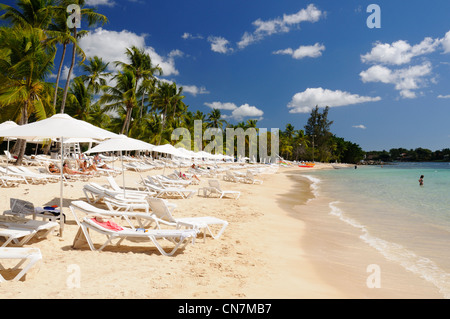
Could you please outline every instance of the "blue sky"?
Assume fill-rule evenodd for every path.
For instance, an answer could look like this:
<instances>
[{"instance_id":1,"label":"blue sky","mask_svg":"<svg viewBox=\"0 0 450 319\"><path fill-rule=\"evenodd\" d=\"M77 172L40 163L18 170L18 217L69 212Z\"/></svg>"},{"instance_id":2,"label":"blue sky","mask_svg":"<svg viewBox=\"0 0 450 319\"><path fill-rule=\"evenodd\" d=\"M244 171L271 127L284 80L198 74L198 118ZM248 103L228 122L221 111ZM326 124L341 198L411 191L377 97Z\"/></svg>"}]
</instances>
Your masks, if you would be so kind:
<instances>
[{"instance_id":1,"label":"blue sky","mask_svg":"<svg viewBox=\"0 0 450 319\"><path fill-rule=\"evenodd\" d=\"M175 82L184 87L185 102L192 111L210 112L212 107L220 108L228 121L233 122L257 119L259 128L284 128L289 122L297 129L303 129L312 107L330 105L329 119L335 121L330 130L336 135L358 144L365 150L381 150L399 147L412 148L422 147L434 150L450 147L450 1L391 1L319 0L315 1L221 0L171 1L115 0L91 0L86 2L108 17L110 23L93 28L89 36L81 40L80 44L88 55L98 55L108 62L123 60L125 48L135 45L143 47L150 53L154 63L160 64L164 71L162 79ZM366 12L369 4L376 4L380 7L381 28L369 28L366 21L373 12ZM75 76L82 72L76 68Z\"/></svg>"}]
</instances>

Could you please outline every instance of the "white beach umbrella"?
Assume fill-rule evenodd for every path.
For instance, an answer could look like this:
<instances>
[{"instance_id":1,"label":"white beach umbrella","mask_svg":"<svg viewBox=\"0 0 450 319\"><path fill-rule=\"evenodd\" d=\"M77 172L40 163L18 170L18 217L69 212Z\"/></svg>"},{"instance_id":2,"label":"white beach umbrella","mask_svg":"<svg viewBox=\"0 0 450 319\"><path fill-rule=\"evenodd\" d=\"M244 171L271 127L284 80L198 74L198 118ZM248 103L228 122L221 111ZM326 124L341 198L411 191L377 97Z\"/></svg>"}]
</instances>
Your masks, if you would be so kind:
<instances>
[{"instance_id":1,"label":"white beach umbrella","mask_svg":"<svg viewBox=\"0 0 450 319\"><path fill-rule=\"evenodd\" d=\"M122 175L123 179L124 197L125 195L125 182L123 160L122 151L152 151L155 147L154 145L137 139L131 138L121 134L114 138L102 142L96 146L89 150L84 153L93 153L112 152L116 151L120 151L120 155L122 164Z\"/></svg>"},{"instance_id":2,"label":"white beach umbrella","mask_svg":"<svg viewBox=\"0 0 450 319\"><path fill-rule=\"evenodd\" d=\"M124 135L120 134L115 137L102 142L88 151L84 153L97 153L119 151L134 151L138 150L147 151L151 151L156 147L149 143L136 139L128 137Z\"/></svg>"},{"instance_id":3,"label":"white beach umbrella","mask_svg":"<svg viewBox=\"0 0 450 319\"><path fill-rule=\"evenodd\" d=\"M0 131L0 137L14 137L22 139L50 138L54 139L59 138L64 143L65 138L90 138L102 140L115 137L118 135L100 128L84 121L75 119L66 114L56 114L49 118L31 123L3 130ZM64 158L63 147L61 147L61 177L60 200L60 207L61 215L63 212L63 166ZM63 218L60 218L60 236L62 236L64 225Z\"/></svg>"},{"instance_id":4,"label":"white beach umbrella","mask_svg":"<svg viewBox=\"0 0 450 319\"><path fill-rule=\"evenodd\" d=\"M183 155L179 150L170 144L165 144L163 145L159 145L154 147L153 151L161 153L168 154L178 157L182 157ZM163 175L165 172L166 165L164 165Z\"/></svg>"},{"instance_id":5,"label":"white beach umbrella","mask_svg":"<svg viewBox=\"0 0 450 319\"><path fill-rule=\"evenodd\" d=\"M73 138L65 139L63 143L65 144L80 143L95 143L99 144L101 142L97 140L92 138L88 138L84 137L85 138Z\"/></svg>"},{"instance_id":6,"label":"white beach umbrella","mask_svg":"<svg viewBox=\"0 0 450 319\"><path fill-rule=\"evenodd\" d=\"M175 156L182 156L182 153L176 148L170 144L165 144L163 145L159 145L154 147L153 151L161 153L169 154Z\"/></svg>"},{"instance_id":7,"label":"white beach umbrella","mask_svg":"<svg viewBox=\"0 0 450 319\"><path fill-rule=\"evenodd\" d=\"M180 157L192 159L190 158L198 158L199 156L194 152L186 149L182 147L178 147L180 148L176 148L180 154Z\"/></svg>"}]
</instances>

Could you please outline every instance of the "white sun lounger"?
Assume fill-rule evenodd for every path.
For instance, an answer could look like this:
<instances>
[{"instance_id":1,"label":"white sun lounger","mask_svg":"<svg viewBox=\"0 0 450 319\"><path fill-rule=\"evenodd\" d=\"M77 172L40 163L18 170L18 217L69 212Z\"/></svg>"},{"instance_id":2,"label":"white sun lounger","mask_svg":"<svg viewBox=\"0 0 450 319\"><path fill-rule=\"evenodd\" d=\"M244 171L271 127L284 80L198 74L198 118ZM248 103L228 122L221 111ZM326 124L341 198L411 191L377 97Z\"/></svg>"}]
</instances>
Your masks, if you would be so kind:
<instances>
[{"instance_id":1,"label":"white sun lounger","mask_svg":"<svg viewBox=\"0 0 450 319\"><path fill-rule=\"evenodd\" d=\"M130 195L138 197L140 196L144 197L149 196L156 194L157 193L146 191L140 190L135 188L127 187L125 187L125 196ZM107 179L112 190L118 193L124 193L124 188L119 186L115 180L112 176L108 176Z\"/></svg>"},{"instance_id":2,"label":"white sun lounger","mask_svg":"<svg viewBox=\"0 0 450 319\"><path fill-rule=\"evenodd\" d=\"M206 188L207 193L212 194L217 194L222 198L225 196L230 195L234 196L236 200L240 197L241 193L240 191L228 190L222 190L219 181L215 179L211 179L209 180L208 181L209 187Z\"/></svg>"},{"instance_id":3,"label":"white sun lounger","mask_svg":"<svg viewBox=\"0 0 450 319\"><path fill-rule=\"evenodd\" d=\"M11 281L19 281L36 263L42 259L41 252L39 248L26 248L18 247L12 248L10 247L6 248L2 247L0 250L0 260L7 259L19 259L19 262L11 269L15 270L19 269L23 265L25 265L22 269ZM7 281L0 273L0 283ZM6 270L0 262L0 272ZM25 263L28 261L28 263L26 264Z\"/></svg>"},{"instance_id":4,"label":"white sun lounger","mask_svg":"<svg viewBox=\"0 0 450 319\"><path fill-rule=\"evenodd\" d=\"M147 197L152 214L156 216L158 223L163 223L167 225L174 226L178 229L183 227L195 229L199 231L203 232L203 236L205 241L207 231L215 240L221 236L228 224L228 222L224 220L214 217L209 216L201 217L174 218L172 214L171 210L165 201L161 199L157 198L153 198ZM211 229L213 225L221 226L220 227L219 231L215 233Z\"/></svg>"},{"instance_id":5,"label":"white sun lounger","mask_svg":"<svg viewBox=\"0 0 450 319\"><path fill-rule=\"evenodd\" d=\"M247 172L244 178L244 182L246 183L253 184L262 184L263 182L264 181L255 178L253 173L249 170L247 170Z\"/></svg>"},{"instance_id":6,"label":"white sun lounger","mask_svg":"<svg viewBox=\"0 0 450 319\"><path fill-rule=\"evenodd\" d=\"M5 244L3 243L2 247L6 247L7 245L11 243L17 246L22 246L35 236L38 236L38 238L44 238L48 236L52 231L56 229L59 225L58 223L49 221L43 221L33 220L25 218L14 216L10 216L0 215L0 237L6 238Z\"/></svg>"},{"instance_id":7,"label":"white sun lounger","mask_svg":"<svg viewBox=\"0 0 450 319\"><path fill-rule=\"evenodd\" d=\"M5 227L0 224L0 237L6 238L4 239L6 240L2 243L1 247L6 247L11 244L15 245L16 246L22 246L28 242L36 233L36 231L35 230L11 227Z\"/></svg>"},{"instance_id":8,"label":"white sun lounger","mask_svg":"<svg viewBox=\"0 0 450 319\"><path fill-rule=\"evenodd\" d=\"M143 185L147 187L148 190L156 193L155 197L164 197L162 196L173 197L190 198L194 195L196 191L183 188L173 187L162 187L153 183L152 181L148 180L142 179L143 183Z\"/></svg>"},{"instance_id":9,"label":"white sun lounger","mask_svg":"<svg viewBox=\"0 0 450 319\"><path fill-rule=\"evenodd\" d=\"M226 171L225 176L224 174L223 178L225 181L238 182L243 182L245 178L237 176L232 172L230 171Z\"/></svg>"},{"instance_id":10,"label":"white sun lounger","mask_svg":"<svg viewBox=\"0 0 450 319\"><path fill-rule=\"evenodd\" d=\"M83 201L72 201L71 205L79 211L84 213L93 215L98 214L113 217L119 217L124 219L132 229L136 228L132 220L136 220L139 228L148 228L154 223L156 224L153 216L147 212L123 211L115 210L110 208L108 210L100 208Z\"/></svg>"},{"instance_id":11,"label":"white sun lounger","mask_svg":"<svg viewBox=\"0 0 450 319\"><path fill-rule=\"evenodd\" d=\"M4 187L9 187L16 186L22 182L26 182L26 180L24 178L16 177L1 175L0 178L0 185Z\"/></svg>"},{"instance_id":12,"label":"white sun lounger","mask_svg":"<svg viewBox=\"0 0 450 319\"><path fill-rule=\"evenodd\" d=\"M87 242L87 243L92 251L100 251L117 239L119 241L115 244L118 246L123 240L127 239L133 241L148 241L153 243L160 253L166 256L172 256L177 250L186 246L197 234L197 230L193 229L148 229L142 232L138 230L126 227L121 227L121 230L114 230L104 227L93 220L93 216L89 215L81 219L80 220L75 212L77 206L69 206L80 229L75 237L73 247L76 248L82 243ZM99 248L95 248L94 244L90 235L89 230L105 235L107 239ZM169 240L174 246L173 248L165 249L160 242L162 240Z\"/></svg>"}]
</instances>

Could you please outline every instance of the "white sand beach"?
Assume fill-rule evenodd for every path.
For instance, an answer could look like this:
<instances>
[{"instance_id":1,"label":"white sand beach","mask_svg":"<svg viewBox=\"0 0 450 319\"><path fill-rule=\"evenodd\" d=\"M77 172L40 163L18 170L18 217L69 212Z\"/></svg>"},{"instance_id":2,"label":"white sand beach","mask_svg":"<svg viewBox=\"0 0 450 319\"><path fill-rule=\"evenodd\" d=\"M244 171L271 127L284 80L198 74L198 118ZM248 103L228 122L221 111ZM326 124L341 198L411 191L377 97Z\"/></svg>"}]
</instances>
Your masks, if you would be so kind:
<instances>
[{"instance_id":1,"label":"white sand beach","mask_svg":"<svg viewBox=\"0 0 450 319\"><path fill-rule=\"evenodd\" d=\"M205 243L201 237L171 257L161 255L152 244L125 242L120 247L109 246L100 252L91 251L88 246L73 250L72 245L78 227L68 208L64 207L67 219L62 237L51 235L46 239L29 241L24 247L39 247L44 258L19 282L8 282L1 284L2 298L338 298L345 297L339 291L323 282L302 250L303 222L291 216L281 203L281 195L288 192L295 185L285 174L291 168L282 168L275 174L258 175L265 183L253 185L220 181L223 189L241 191L241 197L237 200L229 198L205 198L197 195L189 199L174 199L169 201L178 205L173 215L177 217L198 216L213 216L226 220L229 224L222 236L217 239L207 238ZM49 183L45 185L20 185L16 187L1 189L1 211L9 209L9 198L21 198L32 202L37 206L59 204L60 183ZM72 200L86 200L82 189L84 181L69 182L64 188L64 206L69 205ZM126 186L135 186L140 179L138 173L125 170ZM102 184L107 184L104 176L89 180ZM188 186L194 189L206 185L207 179L202 177L200 185ZM73 276L79 274L79 286L73 283ZM103 243L103 238L93 236L98 244ZM162 170L152 170L148 174L161 174ZM116 181L122 185L122 176L116 176Z\"/></svg>"}]
</instances>

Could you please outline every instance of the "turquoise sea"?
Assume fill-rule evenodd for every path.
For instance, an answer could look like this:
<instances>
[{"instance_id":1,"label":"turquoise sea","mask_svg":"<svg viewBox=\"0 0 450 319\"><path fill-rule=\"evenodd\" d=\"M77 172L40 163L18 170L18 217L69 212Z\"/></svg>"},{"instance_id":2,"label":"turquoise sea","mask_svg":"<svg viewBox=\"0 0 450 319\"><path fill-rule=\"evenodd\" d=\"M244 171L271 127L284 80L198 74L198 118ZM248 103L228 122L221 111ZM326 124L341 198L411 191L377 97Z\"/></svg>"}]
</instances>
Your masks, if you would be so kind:
<instances>
[{"instance_id":1,"label":"turquoise sea","mask_svg":"<svg viewBox=\"0 0 450 319\"><path fill-rule=\"evenodd\" d=\"M424 279L438 289L443 298L450 298L450 163L398 163L393 165L375 166L360 166L356 169L350 168L305 172L301 174L312 182L311 188L315 197L324 196L331 199L328 205L330 215L355 228L358 232L362 241L376 250L388 260L398 264L406 270ZM419 186L419 176L424 174L424 186Z\"/></svg>"}]
</instances>

